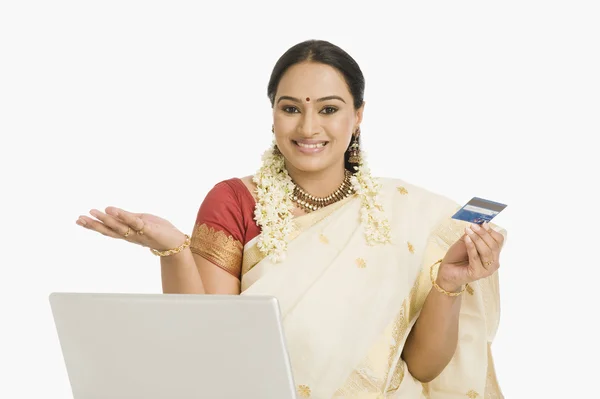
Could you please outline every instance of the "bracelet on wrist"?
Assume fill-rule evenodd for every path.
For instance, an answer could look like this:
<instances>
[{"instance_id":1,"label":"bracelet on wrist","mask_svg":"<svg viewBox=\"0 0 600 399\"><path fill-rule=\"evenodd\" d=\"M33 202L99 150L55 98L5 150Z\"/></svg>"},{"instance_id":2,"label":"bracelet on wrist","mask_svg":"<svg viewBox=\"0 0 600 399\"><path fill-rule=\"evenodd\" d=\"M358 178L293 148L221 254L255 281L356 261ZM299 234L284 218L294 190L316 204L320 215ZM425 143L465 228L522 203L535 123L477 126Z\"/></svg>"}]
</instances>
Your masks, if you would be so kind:
<instances>
[{"instance_id":1,"label":"bracelet on wrist","mask_svg":"<svg viewBox=\"0 0 600 399\"><path fill-rule=\"evenodd\" d=\"M168 256L175 254L176 254L182 251L186 248L190 246L191 242L191 241L190 237L186 234L185 236L185 240L183 244L176 248L170 249L164 251L160 251L155 249L150 249L151 251L154 255L163 257Z\"/></svg>"},{"instance_id":2,"label":"bracelet on wrist","mask_svg":"<svg viewBox=\"0 0 600 399\"><path fill-rule=\"evenodd\" d=\"M432 285L436 288L437 291L448 296L454 297L460 295L467 289L468 285L467 283L460 292L450 292L445 290L437 284L436 280L435 282L434 274L433 270L436 265L441 264L442 260L442 259L439 260L430 266L430 276Z\"/></svg>"}]
</instances>

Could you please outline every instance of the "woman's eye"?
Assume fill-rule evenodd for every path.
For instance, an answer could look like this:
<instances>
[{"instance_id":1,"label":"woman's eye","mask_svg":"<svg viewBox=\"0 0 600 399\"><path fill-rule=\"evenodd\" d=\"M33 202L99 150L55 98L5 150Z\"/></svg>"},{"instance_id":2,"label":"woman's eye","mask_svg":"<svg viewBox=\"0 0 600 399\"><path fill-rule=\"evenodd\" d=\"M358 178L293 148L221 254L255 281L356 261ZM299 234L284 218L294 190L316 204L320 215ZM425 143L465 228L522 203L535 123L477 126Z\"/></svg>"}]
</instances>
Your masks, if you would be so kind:
<instances>
[{"instance_id":1,"label":"woman's eye","mask_svg":"<svg viewBox=\"0 0 600 399\"><path fill-rule=\"evenodd\" d=\"M327 114L331 114L336 112L337 110L337 108L333 107L326 107L320 112Z\"/></svg>"},{"instance_id":2,"label":"woman's eye","mask_svg":"<svg viewBox=\"0 0 600 399\"><path fill-rule=\"evenodd\" d=\"M292 106L288 106L283 108L283 111L287 113L297 113L298 111L299 110L295 107Z\"/></svg>"}]
</instances>

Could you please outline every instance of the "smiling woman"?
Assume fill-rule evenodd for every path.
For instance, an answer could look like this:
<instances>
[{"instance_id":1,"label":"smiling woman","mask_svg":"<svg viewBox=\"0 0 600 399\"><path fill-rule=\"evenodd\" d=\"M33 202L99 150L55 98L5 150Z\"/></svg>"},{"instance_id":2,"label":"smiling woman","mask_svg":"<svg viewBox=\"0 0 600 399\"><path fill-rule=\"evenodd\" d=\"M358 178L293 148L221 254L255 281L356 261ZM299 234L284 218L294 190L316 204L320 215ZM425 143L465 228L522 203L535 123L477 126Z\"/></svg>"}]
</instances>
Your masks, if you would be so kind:
<instances>
[{"instance_id":1,"label":"smiling woman","mask_svg":"<svg viewBox=\"0 0 600 399\"><path fill-rule=\"evenodd\" d=\"M471 225L450 218L459 207L454 201L400 179L379 179L372 177L360 146L360 126L363 119L365 79L357 63L345 51L326 41L309 40L291 47L276 63L266 90L273 110L274 145L265 152L261 168L253 175L217 183L200 206L193 233L189 237L162 218L112 207L78 218L78 224L108 236L148 247L160 257L164 293L272 295L279 299L295 379L300 397L327 398L502 398L494 372L491 348L499 317L498 269L506 231L490 224Z\"/></svg>"},{"instance_id":2,"label":"smiling woman","mask_svg":"<svg viewBox=\"0 0 600 399\"><path fill-rule=\"evenodd\" d=\"M336 69L328 65L307 61L290 66L280 79L277 91L282 94L277 96L273 109L274 131L278 147L287 161L287 169L296 179L305 180L307 175L313 175L312 180L317 177L322 181L307 188L317 196L325 196L333 189L331 185L340 180L340 174L344 169L344 155L348 148L353 132L358 136L358 127L362 119L363 103L356 110L353 105L352 96L345 81ZM305 101L300 101L301 93L312 93ZM322 182L331 182L330 186ZM315 172L321 172L316 177ZM310 102L310 98L317 99Z\"/></svg>"}]
</instances>

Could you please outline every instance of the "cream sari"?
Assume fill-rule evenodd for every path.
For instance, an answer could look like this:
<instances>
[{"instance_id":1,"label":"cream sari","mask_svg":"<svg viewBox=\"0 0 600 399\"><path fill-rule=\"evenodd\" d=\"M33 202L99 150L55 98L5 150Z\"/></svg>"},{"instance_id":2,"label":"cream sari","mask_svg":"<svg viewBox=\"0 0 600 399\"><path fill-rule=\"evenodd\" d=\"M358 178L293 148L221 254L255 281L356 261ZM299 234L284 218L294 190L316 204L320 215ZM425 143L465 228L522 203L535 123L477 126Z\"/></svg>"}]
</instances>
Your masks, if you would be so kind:
<instances>
[{"instance_id":1,"label":"cream sari","mask_svg":"<svg viewBox=\"0 0 600 399\"><path fill-rule=\"evenodd\" d=\"M406 399L429 398L503 398L495 378L490 346L497 328L499 316L498 274L472 284L462 299L458 348L453 358L441 375L428 384L422 384L411 376L400 356L406 339L432 286L429 277L429 269L463 233L465 224L450 218L458 207L455 202L399 180L382 179L383 189L381 200L392 228L392 244L370 246L366 243L363 227L359 221L360 199L354 197L296 219L296 230L290 238L286 261L276 264L260 256L255 239L245 246L242 276L242 295L273 295L279 299L292 367L299 397L324 398L399 398Z\"/></svg>"}]
</instances>

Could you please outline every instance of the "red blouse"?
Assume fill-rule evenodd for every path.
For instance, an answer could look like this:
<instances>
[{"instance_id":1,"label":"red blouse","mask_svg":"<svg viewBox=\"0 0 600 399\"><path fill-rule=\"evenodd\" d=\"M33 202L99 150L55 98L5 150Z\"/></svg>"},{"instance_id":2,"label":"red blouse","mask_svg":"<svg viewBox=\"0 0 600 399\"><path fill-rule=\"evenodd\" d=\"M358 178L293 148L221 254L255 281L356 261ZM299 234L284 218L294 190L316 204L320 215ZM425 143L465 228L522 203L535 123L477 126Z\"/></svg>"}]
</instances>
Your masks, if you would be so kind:
<instances>
[{"instance_id":1,"label":"red blouse","mask_svg":"<svg viewBox=\"0 0 600 399\"><path fill-rule=\"evenodd\" d=\"M244 245L260 234L260 229L254 218L255 200L245 184L238 177L217 183L209 192L200 206L191 240L190 247L193 253L201 256L240 279L241 275L242 258Z\"/></svg>"}]
</instances>

